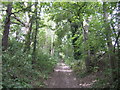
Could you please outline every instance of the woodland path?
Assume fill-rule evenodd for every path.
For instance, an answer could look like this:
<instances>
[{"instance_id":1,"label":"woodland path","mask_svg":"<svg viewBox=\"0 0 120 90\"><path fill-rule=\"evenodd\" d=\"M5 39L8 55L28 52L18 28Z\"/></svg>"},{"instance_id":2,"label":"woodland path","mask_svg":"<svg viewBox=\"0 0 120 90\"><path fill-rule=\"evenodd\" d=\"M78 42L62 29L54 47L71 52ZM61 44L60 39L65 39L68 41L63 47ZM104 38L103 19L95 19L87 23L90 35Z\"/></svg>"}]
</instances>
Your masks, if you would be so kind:
<instances>
[{"instance_id":1,"label":"woodland path","mask_svg":"<svg viewBox=\"0 0 120 90\"><path fill-rule=\"evenodd\" d=\"M47 88L79 88L78 82L73 72L70 68L70 67L65 64L64 62L60 61L56 66L52 75L51 78L46 81Z\"/></svg>"}]
</instances>

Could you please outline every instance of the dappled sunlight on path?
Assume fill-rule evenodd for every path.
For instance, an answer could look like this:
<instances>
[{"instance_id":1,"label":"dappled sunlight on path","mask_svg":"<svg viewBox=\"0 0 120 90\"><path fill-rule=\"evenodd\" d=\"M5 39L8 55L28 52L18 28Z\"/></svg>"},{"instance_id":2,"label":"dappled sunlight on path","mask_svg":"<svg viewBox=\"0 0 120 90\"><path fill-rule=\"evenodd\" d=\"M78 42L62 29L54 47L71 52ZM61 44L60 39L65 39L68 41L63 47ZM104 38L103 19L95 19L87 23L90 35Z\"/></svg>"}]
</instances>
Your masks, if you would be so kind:
<instances>
[{"instance_id":1,"label":"dappled sunlight on path","mask_svg":"<svg viewBox=\"0 0 120 90\"><path fill-rule=\"evenodd\" d=\"M65 64L61 62L62 63L58 63L55 69L54 70L54 71L59 72L72 72L72 71L69 66L68 66Z\"/></svg>"},{"instance_id":2,"label":"dappled sunlight on path","mask_svg":"<svg viewBox=\"0 0 120 90\"><path fill-rule=\"evenodd\" d=\"M51 79L48 80L46 84L48 88L79 88L79 85L75 76L73 73L73 72L70 68L70 67L66 65L66 64L61 61L62 62L59 62L56 66L54 70L54 72Z\"/></svg>"},{"instance_id":3,"label":"dappled sunlight on path","mask_svg":"<svg viewBox=\"0 0 120 90\"><path fill-rule=\"evenodd\" d=\"M92 88L92 85L97 82L96 77L100 76L100 73L94 73L87 76L83 78L76 78L75 74L74 73L72 69L71 71L71 68L63 62L61 60L56 66L54 69L54 71L52 75L45 83L48 89L49 88Z\"/></svg>"}]
</instances>

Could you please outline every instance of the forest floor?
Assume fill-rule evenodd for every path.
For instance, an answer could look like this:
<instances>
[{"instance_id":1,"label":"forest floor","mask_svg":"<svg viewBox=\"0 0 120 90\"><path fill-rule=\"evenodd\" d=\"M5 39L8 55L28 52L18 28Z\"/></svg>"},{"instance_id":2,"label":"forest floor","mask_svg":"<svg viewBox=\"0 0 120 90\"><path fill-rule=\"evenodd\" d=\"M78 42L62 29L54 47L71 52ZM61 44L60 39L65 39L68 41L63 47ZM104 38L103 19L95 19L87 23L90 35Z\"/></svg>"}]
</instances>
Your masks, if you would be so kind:
<instances>
[{"instance_id":1,"label":"forest floor","mask_svg":"<svg viewBox=\"0 0 120 90\"><path fill-rule=\"evenodd\" d=\"M51 78L49 78L46 82L47 88L79 88L79 84L77 79L75 75L72 70L71 70L69 66L67 66L64 62L60 61L56 66L53 73L52 72Z\"/></svg>"},{"instance_id":2,"label":"forest floor","mask_svg":"<svg viewBox=\"0 0 120 90\"><path fill-rule=\"evenodd\" d=\"M100 77L98 78L102 77L102 73L101 75L102 72L100 72L92 73L82 78L80 78L76 77L75 72L74 74L73 70L71 70L69 66L64 63L65 62L60 61L56 66L54 69L54 71L51 75L51 77L47 80L45 82L46 87L49 88L92 88L93 84L97 82L96 78Z\"/></svg>"}]
</instances>

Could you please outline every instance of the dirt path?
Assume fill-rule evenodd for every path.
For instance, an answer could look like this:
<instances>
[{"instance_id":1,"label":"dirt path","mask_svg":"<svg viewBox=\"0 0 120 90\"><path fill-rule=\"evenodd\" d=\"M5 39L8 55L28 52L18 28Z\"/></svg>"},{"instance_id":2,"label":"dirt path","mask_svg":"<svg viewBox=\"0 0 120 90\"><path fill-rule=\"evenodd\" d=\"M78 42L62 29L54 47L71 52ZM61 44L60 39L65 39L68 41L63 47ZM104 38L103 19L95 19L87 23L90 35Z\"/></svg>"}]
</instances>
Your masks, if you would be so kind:
<instances>
[{"instance_id":1,"label":"dirt path","mask_svg":"<svg viewBox=\"0 0 120 90\"><path fill-rule=\"evenodd\" d=\"M57 64L55 68L51 78L46 81L47 88L79 88L78 81L77 81L75 76L73 72L70 68L70 67L66 65L66 64L61 61L61 62Z\"/></svg>"}]
</instances>

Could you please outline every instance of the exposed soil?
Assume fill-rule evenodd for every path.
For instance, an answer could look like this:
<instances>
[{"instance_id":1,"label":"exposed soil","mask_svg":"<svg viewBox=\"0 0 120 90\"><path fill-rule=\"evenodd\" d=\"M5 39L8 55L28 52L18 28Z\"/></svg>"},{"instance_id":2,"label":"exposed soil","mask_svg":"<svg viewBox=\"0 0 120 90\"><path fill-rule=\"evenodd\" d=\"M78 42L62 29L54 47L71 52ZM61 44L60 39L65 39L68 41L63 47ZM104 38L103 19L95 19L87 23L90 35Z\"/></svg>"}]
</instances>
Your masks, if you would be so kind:
<instances>
[{"instance_id":1,"label":"exposed soil","mask_svg":"<svg viewBox=\"0 0 120 90\"><path fill-rule=\"evenodd\" d=\"M97 78L104 78L103 74L101 73L103 72L95 72L97 73L92 73L83 78L80 78L78 79L79 85L81 88L92 88L95 83L97 82Z\"/></svg>"},{"instance_id":2,"label":"exposed soil","mask_svg":"<svg viewBox=\"0 0 120 90\"><path fill-rule=\"evenodd\" d=\"M73 72L70 68L70 67L66 65L66 64L61 61L62 62L59 62L56 66L52 75L51 78L46 81L47 88L79 88L79 84L76 78L74 73Z\"/></svg>"},{"instance_id":3,"label":"exposed soil","mask_svg":"<svg viewBox=\"0 0 120 90\"><path fill-rule=\"evenodd\" d=\"M49 79L46 81L45 82L47 88L92 88L93 84L97 82L96 78L100 77L98 78L102 77L102 76L101 72L91 73L92 74L85 76L87 77L81 78L76 78L75 73L71 70L69 66L68 66L63 62L62 61L58 63L55 68L54 71Z\"/></svg>"}]
</instances>

